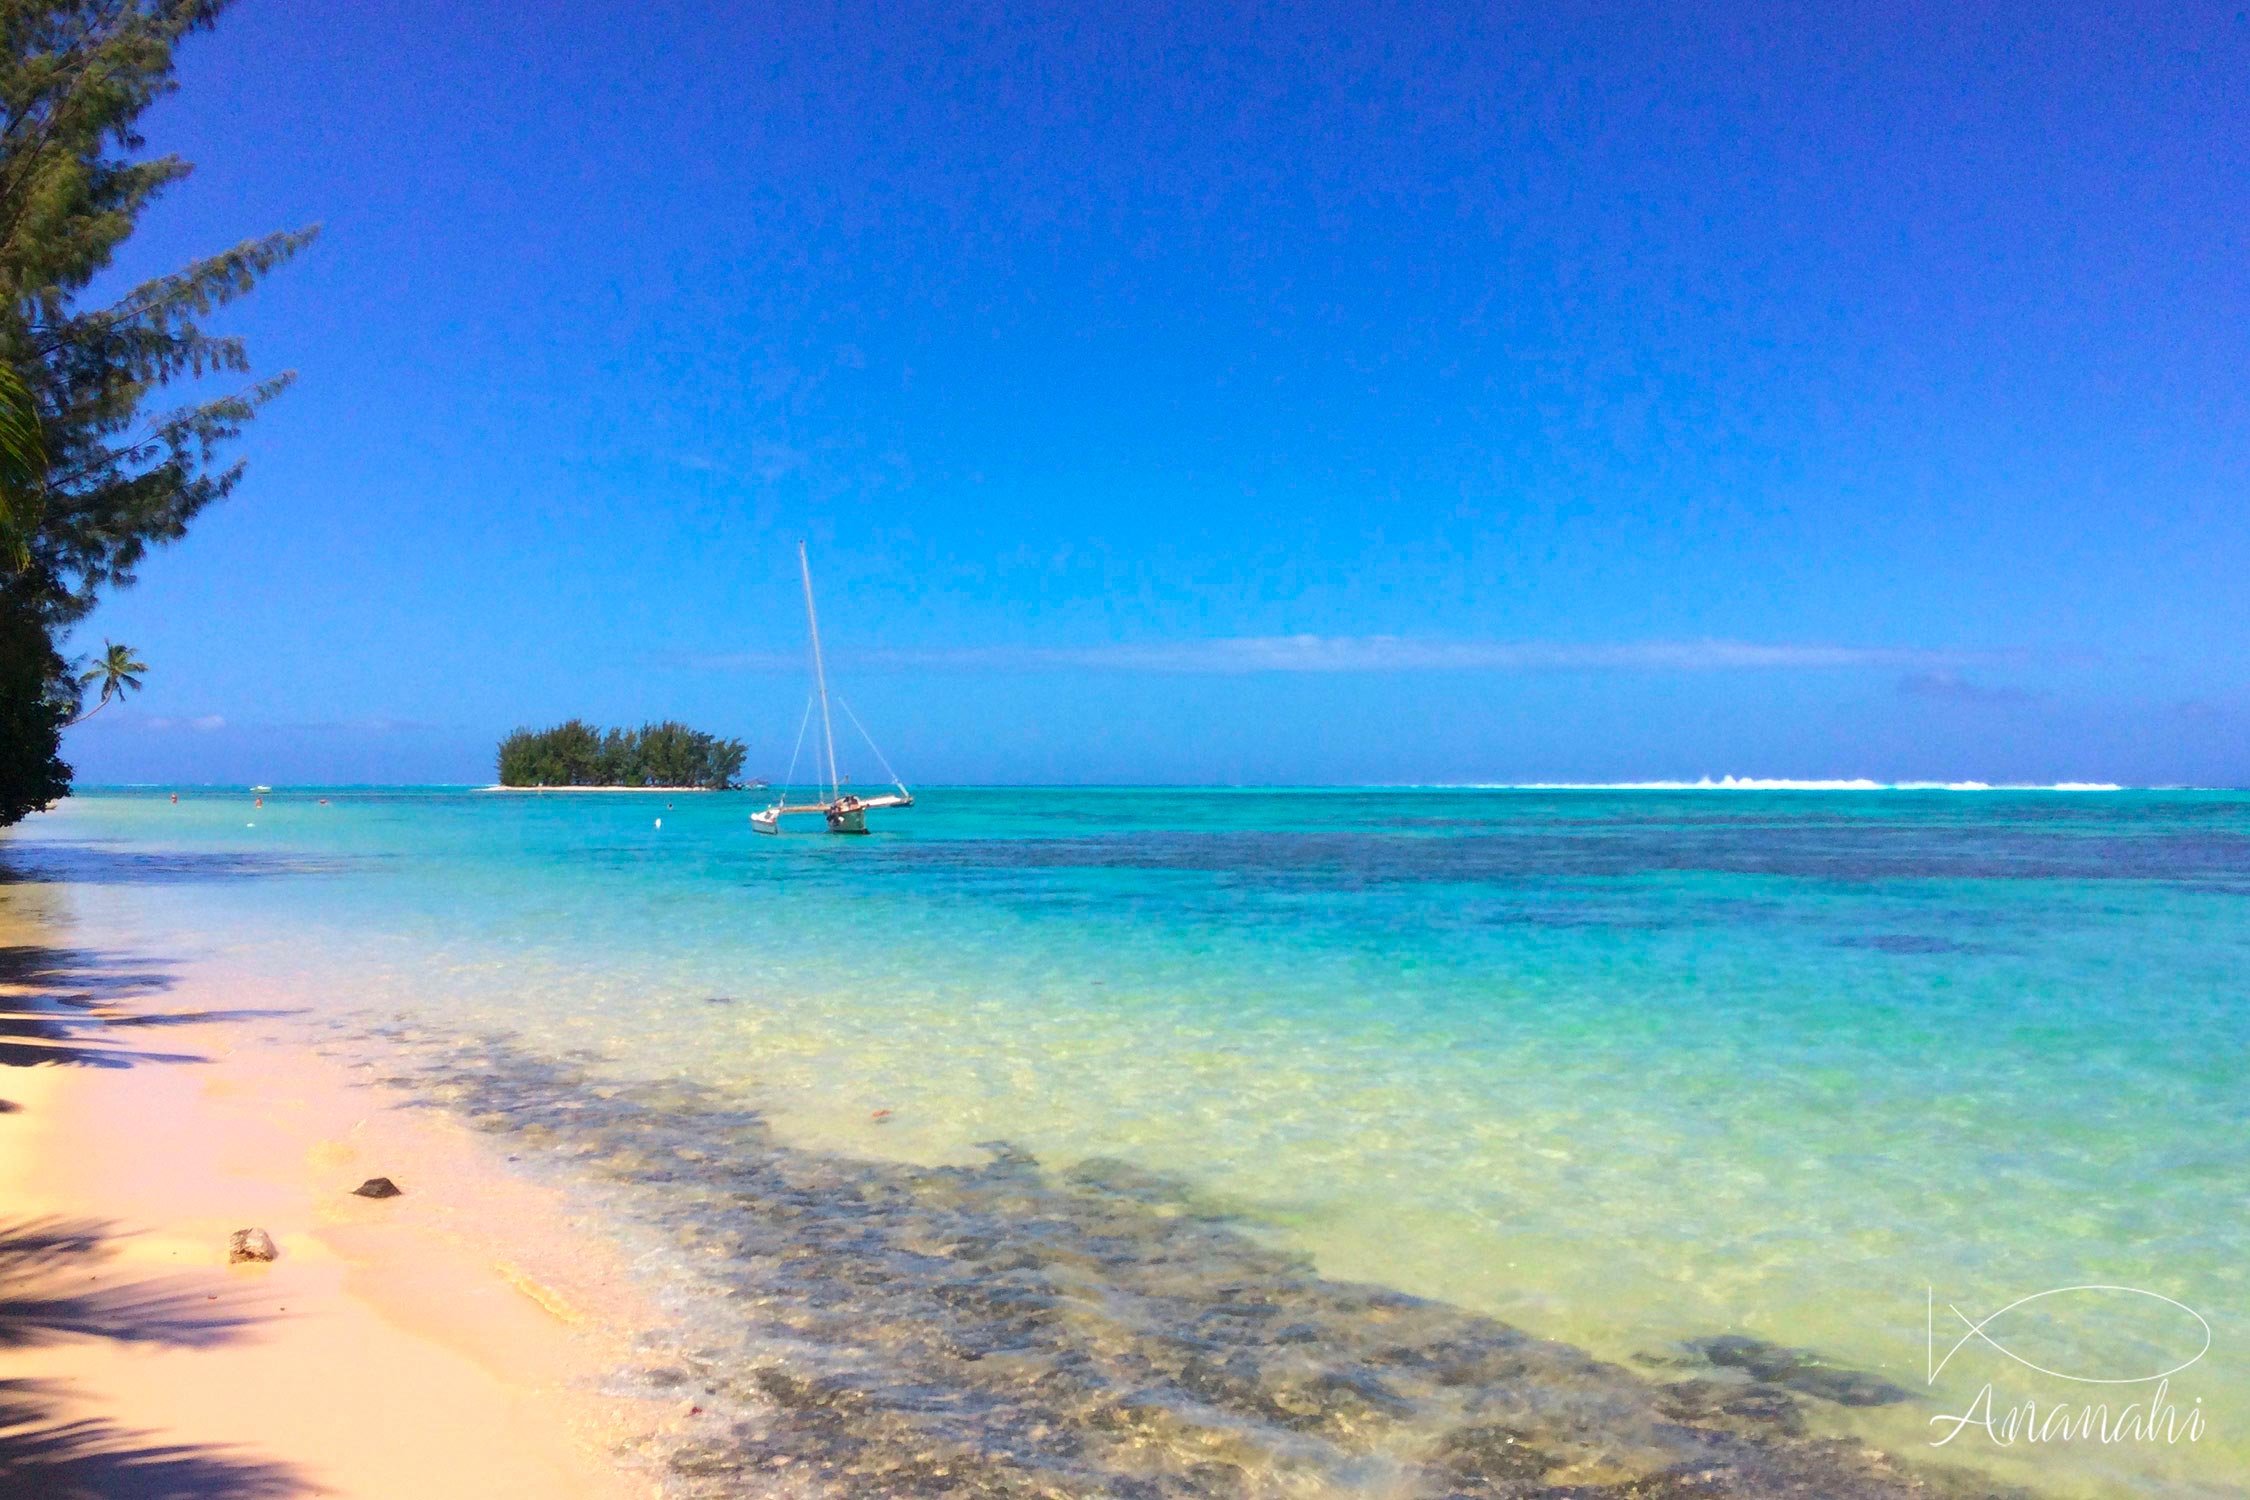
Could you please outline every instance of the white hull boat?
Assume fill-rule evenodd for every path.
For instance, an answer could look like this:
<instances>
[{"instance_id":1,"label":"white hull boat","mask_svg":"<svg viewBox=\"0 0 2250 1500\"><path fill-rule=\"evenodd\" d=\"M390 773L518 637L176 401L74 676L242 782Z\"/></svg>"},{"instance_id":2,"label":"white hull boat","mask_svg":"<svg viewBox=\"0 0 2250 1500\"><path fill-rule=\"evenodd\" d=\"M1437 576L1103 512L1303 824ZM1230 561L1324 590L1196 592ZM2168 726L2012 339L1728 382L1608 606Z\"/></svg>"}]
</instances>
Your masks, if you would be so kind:
<instances>
[{"instance_id":1,"label":"white hull boat","mask_svg":"<svg viewBox=\"0 0 2250 1500\"><path fill-rule=\"evenodd\" d=\"M815 696L820 714L826 773L825 787L815 788L817 800L792 802L788 793L814 704L809 702L788 773L777 802L750 815L751 826L758 834L779 835L784 816L819 814L832 834L868 834L866 815L870 809L913 807L913 795L893 774L895 792L866 796L848 790L838 774L829 697L805 544L799 542L800 562L815 676ZM887 772L891 770L846 703L844 709Z\"/></svg>"}]
</instances>

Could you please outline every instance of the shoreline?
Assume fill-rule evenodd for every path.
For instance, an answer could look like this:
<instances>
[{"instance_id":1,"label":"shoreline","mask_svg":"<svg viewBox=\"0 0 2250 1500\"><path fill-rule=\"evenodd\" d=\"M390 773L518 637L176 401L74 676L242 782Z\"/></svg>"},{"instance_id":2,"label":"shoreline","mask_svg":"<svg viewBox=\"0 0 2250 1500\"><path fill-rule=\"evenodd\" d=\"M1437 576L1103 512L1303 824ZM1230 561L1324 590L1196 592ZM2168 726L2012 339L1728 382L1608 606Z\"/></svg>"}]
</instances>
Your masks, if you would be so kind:
<instances>
[{"instance_id":1,"label":"shoreline","mask_svg":"<svg viewBox=\"0 0 2250 1500\"><path fill-rule=\"evenodd\" d=\"M675 1324L666 1331L667 1382L692 1389L705 1421L676 1427L666 1460L696 1497L764 1493L763 1478L785 1470L807 1497L1157 1494L1234 1500L1288 1474L1319 1495L1505 1495L1537 1476L1545 1493L1697 1500L1789 1493L1853 1500L1930 1500L1931 1495L2062 1499L1878 1442L1860 1419L1913 1398L1881 1377L1754 1337L1715 1333L1672 1352L1615 1360L1383 1282L1335 1277L1179 1179L1109 1156L1053 1166L1003 1139L980 1143L976 1162L933 1165L789 1141L759 1110L679 1074L620 1079L583 1062L525 1051L511 1037L411 1023L380 1032L389 1081L521 1146L530 1171L587 1174L624 1221L651 1229Z\"/></svg>"},{"instance_id":2,"label":"shoreline","mask_svg":"<svg viewBox=\"0 0 2250 1500\"><path fill-rule=\"evenodd\" d=\"M1791 1486L1867 1500L1908 1500L1922 1485L1872 1449L1806 1432L1802 1418L1893 1395L1878 1380L1830 1370L1846 1388L1743 1386L1737 1362L1793 1353L1747 1339L1686 1371L1635 1371L1444 1303L1322 1273L1200 1201L1194 1185L1107 1158L1056 1171L1000 1140L980 1166L923 1167L787 1144L757 1114L680 1078L609 1081L494 1039L383 1028L322 1038L288 1025L288 1001L191 968L176 989L143 966L51 949L49 967L0 992L2 1067L0 1129L0 1317L45 1297L83 1305L66 1339L0 1338L0 1392L44 1385L36 1432L0 1415L0 1495L13 1494L12 1447L69 1423L99 1423L76 1472L33 1470L29 1495L111 1495L102 1477L180 1453L219 1477L179 1493L620 1500L658 1495L766 1493L782 1468L812 1496L882 1494L885 1480L937 1496L976 1476L1089 1494L1155 1483L1197 1496L1235 1493L1227 1476L1299 1467L1416 1494L1499 1483L1531 1464L1553 1485L1635 1486L1709 1461L1712 1498ZM282 1249L273 1265L224 1265L228 1234L263 1227ZM668 1243L660 1315L625 1256ZM573 1215L567 1178L601 1202L599 1233ZM380 1173L405 1195L364 1201L350 1187ZM163 1007L102 1001L163 989Z\"/></svg>"},{"instance_id":3,"label":"shoreline","mask_svg":"<svg viewBox=\"0 0 2250 1500\"><path fill-rule=\"evenodd\" d=\"M617 794L713 794L723 792L742 792L766 790L762 787L741 787L719 788L691 786L516 786L493 784L470 788L479 792L530 794Z\"/></svg>"},{"instance_id":4,"label":"shoreline","mask_svg":"<svg viewBox=\"0 0 2250 1500\"><path fill-rule=\"evenodd\" d=\"M624 1465L666 1423L666 1403L599 1390L630 1357L629 1332L660 1322L633 1287L614 1241L575 1221L562 1193L508 1172L491 1147L452 1118L359 1083L306 1042L256 1034L280 1008L193 975L151 1007L130 995L166 984L142 970L31 943L11 931L0 986L0 1266L0 1494L137 1494L155 1478L162 1492L358 1498L534 1495L562 1500L637 1500L657 1493L653 1479ZM263 1228L280 1251L273 1263L228 1264L229 1235ZM395 1178L403 1195L374 1201L350 1190L376 1174Z\"/></svg>"}]
</instances>

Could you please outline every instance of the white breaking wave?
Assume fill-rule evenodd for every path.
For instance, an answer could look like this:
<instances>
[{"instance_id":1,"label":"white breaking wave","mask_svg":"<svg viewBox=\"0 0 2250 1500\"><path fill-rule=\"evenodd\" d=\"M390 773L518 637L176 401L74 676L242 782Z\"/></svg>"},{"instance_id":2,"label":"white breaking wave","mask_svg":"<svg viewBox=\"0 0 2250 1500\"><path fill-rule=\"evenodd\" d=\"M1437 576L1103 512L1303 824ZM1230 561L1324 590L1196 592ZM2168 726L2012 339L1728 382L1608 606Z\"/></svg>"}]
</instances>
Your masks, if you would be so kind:
<instances>
[{"instance_id":1,"label":"white breaking wave","mask_svg":"<svg viewBox=\"0 0 2250 1500\"><path fill-rule=\"evenodd\" d=\"M1805 779L1725 776L1718 778L1599 783L1537 783L1481 784L1491 789L1549 790L1741 791L1872 791L1895 790L1999 791L2112 792L2126 789L2118 783L2068 782L2045 784L1996 784L1979 781L1918 781L1882 782L1869 779Z\"/></svg>"}]
</instances>

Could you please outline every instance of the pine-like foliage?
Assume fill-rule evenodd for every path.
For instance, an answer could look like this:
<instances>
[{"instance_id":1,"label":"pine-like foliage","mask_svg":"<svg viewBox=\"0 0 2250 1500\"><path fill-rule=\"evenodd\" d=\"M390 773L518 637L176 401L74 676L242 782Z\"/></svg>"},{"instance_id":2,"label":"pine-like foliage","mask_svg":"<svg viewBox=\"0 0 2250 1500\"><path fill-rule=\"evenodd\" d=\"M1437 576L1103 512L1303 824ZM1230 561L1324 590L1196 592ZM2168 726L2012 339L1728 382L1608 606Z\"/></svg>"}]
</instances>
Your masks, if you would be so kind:
<instances>
[{"instance_id":1,"label":"pine-like foliage","mask_svg":"<svg viewBox=\"0 0 2250 1500\"><path fill-rule=\"evenodd\" d=\"M641 786L726 788L734 784L747 752L741 741L716 738L671 720L635 729L598 730L575 718L544 732L519 728L502 741L497 754L498 780L506 786Z\"/></svg>"},{"instance_id":2,"label":"pine-like foliage","mask_svg":"<svg viewBox=\"0 0 2250 1500\"><path fill-rule=\"evenodd\" d=\"M0 361L19 378L38 420L38 471L5 500L8 547L0 553L0 608L18 616L0 634L13 645L30 625L45 633L47 662L61 633L91 609L101 589L130 583L149 546L181 537L193 517L235 487L242 465L221 462L221 449L292 377L254 379L241 341L207 330L204 322L311 240L311 229L253 239L142 285L108 306L82 307L79 300L157 196L191 169L176 156L143 157L136 122L151 104L174 89L173 50L190 32L211 28L227 0L0 0ZM53 784L54 748L0 740L0 824L40 804L35 787ZM231 381L228 389L175 407L156 399L164 386L211 376ZM42 699L75 699L64 663L37 690ZM38 719L27 701L0 706L0 722ZM19 692L28 673L11 669L0 676L0 691Z\"/></svg>"},{"instance_id":3,"label":"pine-like foliage","mask_svg":"<svg viewBox=\"0 0 2250 1500\"><path fill-rule=\"evenodd\" d=\"M60 757L60 732L73 713L76 697L66 661L55 651L49 629L40 621L36 606L14 596L15 584L0 585L0 828L50 804L69 791L71 769Z\"/></svg>"}]
</instances>

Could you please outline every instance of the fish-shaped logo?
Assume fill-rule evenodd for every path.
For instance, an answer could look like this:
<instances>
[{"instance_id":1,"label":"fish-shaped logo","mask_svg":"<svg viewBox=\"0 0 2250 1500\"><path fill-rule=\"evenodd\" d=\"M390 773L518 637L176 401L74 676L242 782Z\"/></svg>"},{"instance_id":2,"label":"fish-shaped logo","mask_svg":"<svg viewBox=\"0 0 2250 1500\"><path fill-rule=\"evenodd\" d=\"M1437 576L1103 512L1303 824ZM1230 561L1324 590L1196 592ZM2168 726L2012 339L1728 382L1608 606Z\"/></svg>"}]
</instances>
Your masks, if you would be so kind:
<instances>
[{"instance_id":1,"label":"fish-shaped logo","mask_svg":"<svg viewBox=\"0 0 2250 1500\"><path fill-rule=\"evenodd\" d=\"M2055 1288L2021 1297L1980 1319L1973 1319L1949 1302L1948 1309L1964 1330L1942 1357L1938 1353L1934 1287L1929 1290L1927 1379L1932 1384L1956 1354L1970 1342L1980 1342L2026 1368L2061 1380L2100 1385L2131 1385L2163 1380L2195 1365L2211 1349L2212 1329L2202 1315L2178 1300L2153 1291L2121 1285L2093 1284ZM2070 1299L2088 1308L2095 1299L2109 1304L2111 1318L2132 1309L2124 1299L2145 1299L2137 1313L2174 1325L2177 1337L2168 1341L2175 1355L2193 1346L2193 1352L2165 1367L2137 1373L2088 1373L2054 1368L2034 1362L2006 1346L2000 1339L2009 1314L2049 1299ZM2051 1317L2057 1313L2054 1305L2040 1309Z\"/></svg>"}]
</instances>

